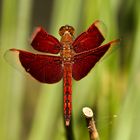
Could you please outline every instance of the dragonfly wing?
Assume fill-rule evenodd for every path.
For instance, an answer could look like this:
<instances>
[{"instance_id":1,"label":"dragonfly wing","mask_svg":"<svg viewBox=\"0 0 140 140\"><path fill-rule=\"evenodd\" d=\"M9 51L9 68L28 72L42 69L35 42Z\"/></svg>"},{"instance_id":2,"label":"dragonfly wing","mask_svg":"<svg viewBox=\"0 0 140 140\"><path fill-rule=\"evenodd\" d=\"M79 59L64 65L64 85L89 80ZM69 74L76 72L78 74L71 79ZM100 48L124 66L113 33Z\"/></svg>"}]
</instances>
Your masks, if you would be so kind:
<instances>
[{"instance_id":1,"label":"dragonfly wing","mask_svg":"<svg viewBox=\"0 0 140 140\"><path fill-rule=\"evenodd\" d=\"M106 30L104 23L98 20L96 21L90 26L86 32L84 32L76 38L76 39L73 43L72 45L74 50L75 50L76 53L78 53L92 49L100 46L103 41L105 40L105 34L106 32L105 28Z\"/></svg>"},{"instance_id":2,"label":"dragonfly wing","mask_svg":"<svg viewBox=\"0 0 140 140\"><path fill-rule=\"evenodd\" d=\"M91 49L91 50L80 53L78 53L78 54L74 56L74 63L72 69L72 75L75 80L79 80L85 77L94 66L100 59L108 50L114 42L115 43L119 41L120 40L117 40L110 42L97 48Z\"/></svg>"},{"instance_id":3,"label":"dragonfly wing","mask_svg":"<svg viewBox=\"0 0 140 140\"><path fill-rule=\"evenodd\" d=\"M32 40L31 43L32 47L37 50L43 52L56 54L59 53L61 46L60 42L54 37L53 36L48 34L42 27L38 27L33 34Z\"/></svg>"},{"instance_id":4,"label":"dragonfly wing","mask_svg":"<svg viewBox=\"0 0 140 140\"><path fill-rule=\"evenodd\" d=\"M53 56L38 54L34 54L26 51L14 49L11 49L7 51L5 55L6 55L6 58L9 63L14 63L10 61L14 61L19 68L18 64L19 65L22 65L26 71L27 72L33 77L37 80L43 83L55 83L61 80L63 74L61 62L61 58L58 56Z\"/></svg>"}]
</instances>

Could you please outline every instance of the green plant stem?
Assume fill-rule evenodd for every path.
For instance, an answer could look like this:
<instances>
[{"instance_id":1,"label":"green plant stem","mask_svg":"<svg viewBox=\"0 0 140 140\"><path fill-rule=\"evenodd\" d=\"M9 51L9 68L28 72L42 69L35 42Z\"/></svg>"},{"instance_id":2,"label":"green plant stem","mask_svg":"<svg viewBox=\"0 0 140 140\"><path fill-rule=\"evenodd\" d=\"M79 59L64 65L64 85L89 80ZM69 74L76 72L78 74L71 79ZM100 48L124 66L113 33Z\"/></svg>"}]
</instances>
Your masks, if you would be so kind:
<instances>
[{"instance_id":1,"label":"green plant stem","mask_svg":"<svg viewBox=\"0 0 140 140\"><path fill-rule=\"evenodd\" d=\"M73 123L72 118L71 116L71 121L69 126L65 126L66 135L67 140L75 140L74 133L73 132L73 128L72 121ZM63 124L65 125L65 123Z\"/></svg>"}]
</instances>

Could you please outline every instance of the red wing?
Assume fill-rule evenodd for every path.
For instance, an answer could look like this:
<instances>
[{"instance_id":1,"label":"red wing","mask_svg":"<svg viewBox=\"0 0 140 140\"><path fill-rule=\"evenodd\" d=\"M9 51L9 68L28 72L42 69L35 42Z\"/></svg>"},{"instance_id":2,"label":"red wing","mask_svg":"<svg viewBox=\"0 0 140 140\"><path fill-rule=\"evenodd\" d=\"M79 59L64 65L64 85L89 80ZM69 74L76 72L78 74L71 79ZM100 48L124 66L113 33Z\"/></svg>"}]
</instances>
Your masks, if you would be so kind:
<instances>
[{"instance_id":1,"label":"red wing","mask_svg":"<svg viewBox=\"0 0 140 140\"><path fill-rule=\"evenodd\" d=\"M80 53L74 56L74 62L72 70L72 75L75 80L79 80L85 77L94 66L107 51L111 46L113 42L114 43L115 43L119 41L120 40L114 40L116 41L109 42L109 43L104 45L97 48L91 49L91 50Z\"/></svg>"},{"instance_id":2,"label":"red wing","mask_svg":"<svg viewBox=\"0 0 140 140\"><path fill-rule=\"evenodd\" d=\"M31 44L33 48L39 51L43 52L56 54L59 53L61 46L60 42L54 37L48 34L43 28L39 27L38 27L33 34L32 40Z\"/></svg>"},{"instance_id":3,"label":"red wing","mask_svg":"<svg viewBox=\"0 0 140 140\"><path fill-rule=\"evenodd\" d=\"M102 22L97 20L98 21L96 21L90 26L86 32L84 32L76 38L76 39L73 43L72 45L74 50L75 50L76 53L78 53L89 50L94 48L99 47L104 40L105 38L104 39L106 31L103 30L105 30L105 26Z\"/></svg>"},{"instance_id":4,"label":"red wing","mask_svg":"<svg viewBox=\"0 0 140 140\"><path fill-rule=\"evenodd\" d=\"M14 59L15 59L14 57L16 57L16 60L17 62L16 63L20 62L20 63L24 68L26 71L27 72L31 75L37 80L44 83L55 83L61 80L63 72L62 70L61 59L59 56L52 56L39 54L35 54L28 52L20 50L14 49L10 49L6 54L6 58L8 61L9 62L15 61Z\"/></svg>"}]
</instances>

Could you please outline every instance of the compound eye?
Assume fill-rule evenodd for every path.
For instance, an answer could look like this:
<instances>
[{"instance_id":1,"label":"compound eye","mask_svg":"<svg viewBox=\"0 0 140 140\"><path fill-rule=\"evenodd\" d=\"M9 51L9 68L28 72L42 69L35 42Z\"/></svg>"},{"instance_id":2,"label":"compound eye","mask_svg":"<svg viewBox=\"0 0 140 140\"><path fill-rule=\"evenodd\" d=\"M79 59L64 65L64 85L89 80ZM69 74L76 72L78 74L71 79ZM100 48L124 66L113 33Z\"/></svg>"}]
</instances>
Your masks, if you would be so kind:
<instances>
[{"instance_id":1,"label":"compound eye","mask_svg":"<svg viewBox=\"0 0 140 140\"><path fill-rule=\"evenodd\" d=\"M69 30L71 35L74 35L75 31L73 27L69 27L71 28Z\"/></svg>"},{"instance_id":2,"label":"compound eye","mask_svg":"<svg viewBox=\"0 0 140 140\"><path fill-rule=\"evenodd\" d=\"M65 31L65 26L62 26L59 30L59 35L62 36L63 36L63 35Z\"/></svg>"}]
</instances>

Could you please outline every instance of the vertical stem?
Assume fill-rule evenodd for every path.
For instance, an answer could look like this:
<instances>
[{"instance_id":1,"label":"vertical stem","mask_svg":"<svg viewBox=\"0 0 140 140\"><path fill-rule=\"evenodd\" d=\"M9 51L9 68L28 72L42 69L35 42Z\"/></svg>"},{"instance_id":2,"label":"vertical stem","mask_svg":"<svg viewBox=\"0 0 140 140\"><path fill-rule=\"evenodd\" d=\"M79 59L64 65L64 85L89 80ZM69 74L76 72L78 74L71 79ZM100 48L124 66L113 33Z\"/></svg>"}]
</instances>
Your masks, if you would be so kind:
<instances>
[{"instance_id":1,"label":"vertical stem","mask_svg":"<svg viewBox=\"0 0 140 140\"><path fill-rule=\"evenodd\" d=\"M87 125L87 127L89 131L90 140L99 140L99 136L95 125L93 117L93 113L91 109L87 107L84 107L83 109L83 113L86 119Z\"/></svg>"},{"instance_id":2,"label":"vertical stem","mask_svg":"<svg viewBox=\"0 0 140 140\"><path fill-rule=\"evenodd\" d=\"M69 126L65 126L66 134L66 136L67 140L75 140L74 134L73 131L72 118L71 116L71 122Z\"/></svg>"}]
</instances>

